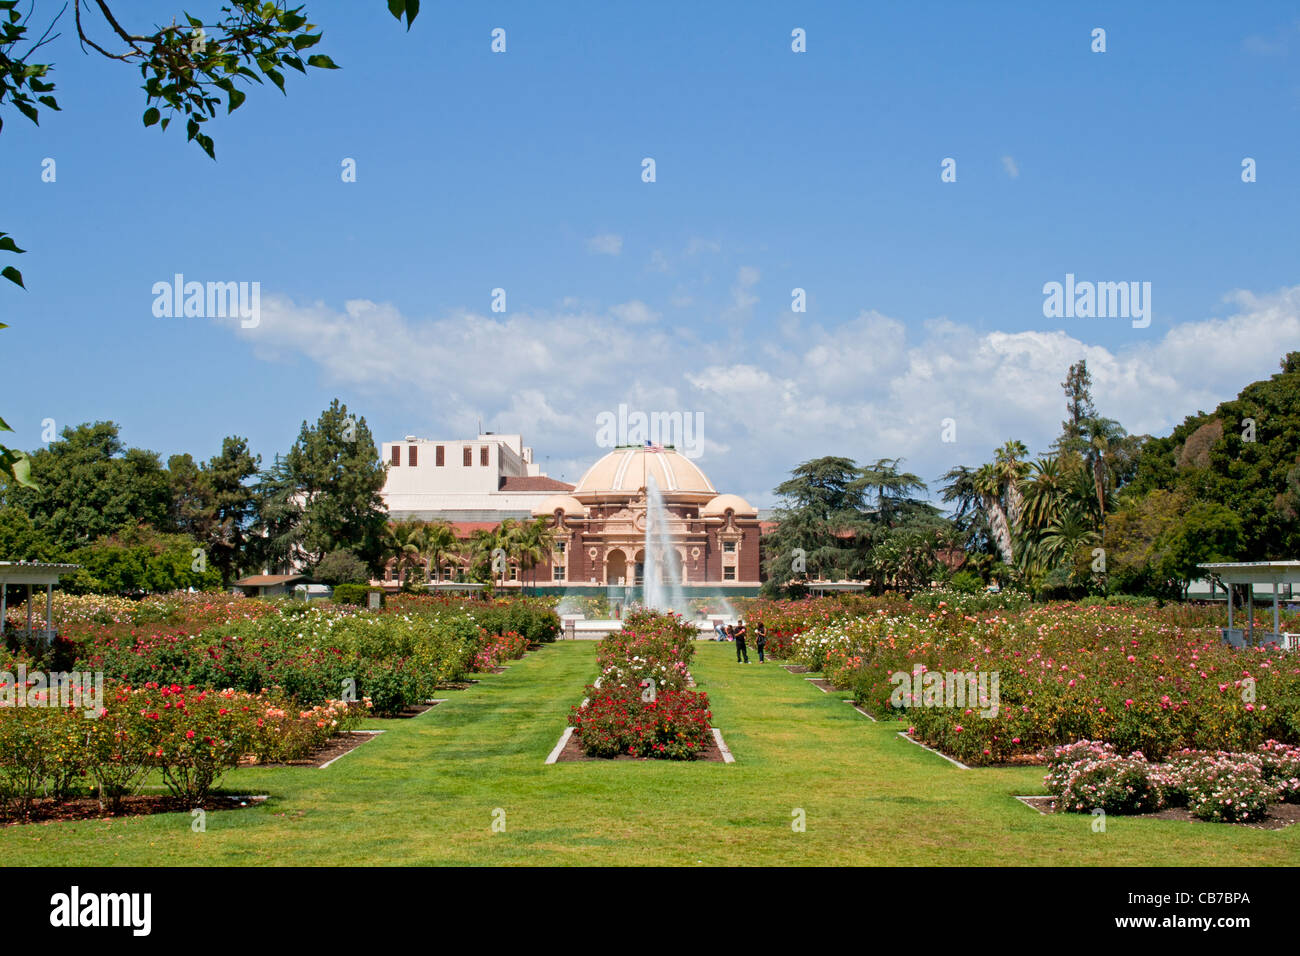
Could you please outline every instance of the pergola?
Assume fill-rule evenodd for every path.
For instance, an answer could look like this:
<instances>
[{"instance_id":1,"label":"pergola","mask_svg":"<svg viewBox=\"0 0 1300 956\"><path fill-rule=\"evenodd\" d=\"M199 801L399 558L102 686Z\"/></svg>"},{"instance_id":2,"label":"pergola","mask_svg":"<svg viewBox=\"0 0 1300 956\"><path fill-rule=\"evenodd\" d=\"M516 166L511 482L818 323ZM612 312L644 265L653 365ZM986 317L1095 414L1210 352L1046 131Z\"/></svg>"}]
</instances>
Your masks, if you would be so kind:
<instances>
[{"instance_id":1,"label":"pergola","mask_svg":"<svg viewBox=\"0 0 1300 956\"><path fill-rule=\"evenodd\" d=\"M79 565L32 562L16 562L0 561L0 639L5 635L7 608L7 586L12 585L26 585L27 589L27 636L38 634L48 642L53 639L54 633L52 622L52 592L61 575L77 569ZM33 588L42 585L46 588L46 617L44 631L33 631Z\"/></svg>"},{"instance_id":2,"label":"pergola","mask_svg":"<svg viewBox=\"0 0 1300 956\"><path fill-rule=\"evenodd\" d=\"M1273 631L1264 635L1264 642L1275 642L1287 650L1295 643L1297 636L1280 632L1279 589L1282 584L1300 585L1300 560L1201 564L1197 565L1209 574L1212 582L1217 581L1225 586L1228 594L1228 626L1223 632L1224 639L1235 647L1255 644L1254 623L1254 590L1256 585L1272 585L1273 603ZM1245 632L1234 627L1232 589L1235 585L1247 585L1247 604L1248 624Z\"/></svg>"}]
</instances>

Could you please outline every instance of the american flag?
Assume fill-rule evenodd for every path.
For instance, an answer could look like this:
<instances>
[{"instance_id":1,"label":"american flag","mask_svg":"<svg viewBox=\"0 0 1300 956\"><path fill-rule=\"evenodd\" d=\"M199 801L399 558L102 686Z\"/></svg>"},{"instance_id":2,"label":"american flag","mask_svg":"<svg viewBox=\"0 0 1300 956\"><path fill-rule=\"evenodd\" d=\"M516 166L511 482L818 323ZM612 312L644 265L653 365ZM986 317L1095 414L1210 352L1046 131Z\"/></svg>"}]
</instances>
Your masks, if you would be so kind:
<instances>
[{"instance_id":1,"label":"american flag","mask_svg":"<svg viewBox=\"0 0 1300 956\"><path fill-rule=\"evenodd\" d=\"M663 445L653 443L646 439L644 448L647 452L660 453L664 451Z\"/></svg>"}]
</instances>

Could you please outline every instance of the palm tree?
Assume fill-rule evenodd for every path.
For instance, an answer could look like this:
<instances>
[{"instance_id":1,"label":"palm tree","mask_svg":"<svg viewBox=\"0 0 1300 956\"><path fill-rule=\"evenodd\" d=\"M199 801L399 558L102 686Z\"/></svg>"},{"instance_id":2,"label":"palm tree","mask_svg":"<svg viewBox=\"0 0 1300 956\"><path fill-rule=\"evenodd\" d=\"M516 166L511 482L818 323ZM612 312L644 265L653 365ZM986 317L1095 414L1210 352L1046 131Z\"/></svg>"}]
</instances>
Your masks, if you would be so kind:
<instances>
[{"instance_id":1,"label":"palm tree","mask_svg":"<svg viewBox=\"0 0 1300 956\"><path fill-rule=\"evenodd\" d=\"M457 554L459 548L459 543L453 527L447 521L434 521L424 527L423 556L428 560L428 567L432 569L437 580L441 581L444 559L449 555Z\"/></svg>"},{"instance_id":2,"label":"palm tree","mask_svg":"<svg viewBox=\"0 0 1300 956\"><path fill-rule=\"evenodd\" d=\"M1001 475L994 464L985 464L976 470L971 479L972 488L980 496L980 500L987 516L991 534L1004 563L1010 566L1013 562L1014 553L1012 543L1010 522L1002 500L1004 487Z\"/></svg>"},{"instance_id":3,"label":"palm tree","mask_svg":"<svg viewBox=\"0 0 1300 956\"><path fill-rule=\"evenodd\" d=\"M1064 471L1059 458L1052 456L1039 459L1031 464L1029 472L1022 485L1023 505L1019 525L1026 533L1035 534L1059 519L1067 505L1069 493L1068 476Z\"/></svg>"},{"instance_id":4,"label":"palm tree","mask_svg":"<svg viewBox=\"0 0 1300 956\"><path fill-rule=\"evenodd\" d=\"M539 517L524 526L518 542L518 555L522 572L526 570L534 570L533 586L536 587L536 569L554 549L555 535L547 517Z\"/></svg>"},{"instance_id":5,"label":"palm tree","mask_svg":"<svg viewBox=\"0 0 1300 956\"><path fill-rule=\"evenodd\" d=\"M1020 441L1012 439L1007 441L995 454L995 466L998 476L1006 490L1007 516L1009 524L1012 528L1018 523L1023 501L1020 484L1028 471L1026 460L1029 451Z\"/></svg>"},{"instance_id":6,"label":"palm tree","mask_svg":"<svg viewBox=\"0 0 1300 956\"><path fill-rule=\"evenodd\" d=\"M404 572L411 567L418 566L425 547L423 528L423 522L415 521L400 521L389 524L386 528L383 539L384 555L397 559L395 565L398 576L399 588L405 581Z\"/></svg>"}]
</instances>

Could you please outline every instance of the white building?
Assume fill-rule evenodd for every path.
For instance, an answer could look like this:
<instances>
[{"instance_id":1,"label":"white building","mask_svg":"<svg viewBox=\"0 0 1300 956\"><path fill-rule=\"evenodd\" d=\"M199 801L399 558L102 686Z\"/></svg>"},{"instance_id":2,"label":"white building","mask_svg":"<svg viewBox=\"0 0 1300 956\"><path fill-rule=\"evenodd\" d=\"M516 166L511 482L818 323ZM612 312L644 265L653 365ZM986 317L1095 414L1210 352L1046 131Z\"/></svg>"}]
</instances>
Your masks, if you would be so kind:
<instances>
[{"instance_id":1,"label":"white building","mask_svg":"<svg viewBox=\"0 0 1300 956\"><path fill-rule=\"evenodd\" d=\"M386 483L381 494L392 519L444 520L452 522L499 522L507 518L530 518L536 506L552 495L573 490L573 486L547 477L533 460L532 448L523 446L521 434L499 435L487 431L473 440L433 440L408 436L402 441L382 443L382 458L389 466Z\"/></svg>"}]
</instances>

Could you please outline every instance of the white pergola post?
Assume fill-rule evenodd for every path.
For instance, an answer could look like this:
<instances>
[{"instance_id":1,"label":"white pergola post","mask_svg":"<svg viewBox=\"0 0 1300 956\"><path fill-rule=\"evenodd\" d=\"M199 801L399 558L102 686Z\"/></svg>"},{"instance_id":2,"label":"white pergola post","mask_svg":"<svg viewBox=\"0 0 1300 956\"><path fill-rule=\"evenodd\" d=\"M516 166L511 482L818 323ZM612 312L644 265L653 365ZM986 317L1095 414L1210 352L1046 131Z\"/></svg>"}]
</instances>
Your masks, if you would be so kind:
<instances>
[{"instance_id":1,"label":"white pergola post","mask_svg":"<svg viewBox=\"0 0 1300 956\"><path fill-rule=\"evenodd\" d=\"M27 614L27 630L29 639L32 629L32 608L33 588L31 583L27 583L27 600L26 604Z\"/></svg>"},{"instance_id":2,"label":"white pergola post","mask_svg":"<svg viewBox=\"0 0 1300 956\"><path fill-rule=\"evenodd\" d=\"M1234 608L1235 586L1230 583L1225 583L1225 589L1227 594L1228 612L1228 629L1232 631L1234 623Z\"/></svg>"},{"instance_id":3,"label":"white pergola post","mask_svg":"<svg viewBox=\"0 0 1300 956\"><path fill-rule=\"evenodd\" d=\"M1254 646L1254 641L1253 596L1254 586L1253 582L1247 582L1248 594L1248 634L1247 641L1249 645Z\"/></svg>"},{"instance_id":4,"label":"white pergola post","mask_svg":"<svg viewBox=\"0 0 1300 956\"><path fill-rule=\"evenodd\" d=\"M1278 581L1274 580L1273 585L1273 633L1276 638L1279 633L1279 585Z\"/></svg>"},{"instance_id":5,"label":"white pergola post","mask_svg":"<svg viewBox=\"0 0 1300 956\"><path fill-rule=\"evenodd\" d=\"M46 628L47 638L52 644L53 639L52 614L52 594L53 584L47 584Z\"/></svg>"},{"instance_id":6,"label":"white pergola post","mask_svg":"<svg viewBox=\"0 0 1300 956\"><path fill-rule=\"evenodd\" d=\"M0 637L2 637L5 631L5 626L7 614L7 585L4 581L0 580Z\"/></svg>"}]
</instances>

